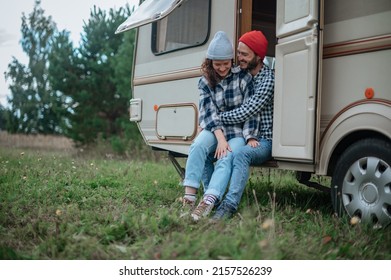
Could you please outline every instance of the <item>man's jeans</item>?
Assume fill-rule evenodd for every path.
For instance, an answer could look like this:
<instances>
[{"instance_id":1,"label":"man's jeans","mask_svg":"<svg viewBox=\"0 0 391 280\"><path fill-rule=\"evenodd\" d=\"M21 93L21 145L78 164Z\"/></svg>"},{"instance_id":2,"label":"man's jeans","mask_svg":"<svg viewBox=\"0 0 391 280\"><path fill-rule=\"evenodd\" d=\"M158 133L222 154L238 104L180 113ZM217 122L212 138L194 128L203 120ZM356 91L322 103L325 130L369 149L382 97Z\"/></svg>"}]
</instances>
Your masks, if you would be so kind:
<instances>
[{"instance_id":1,"label":"man's jeans","mask_svg":"<svg viewBox=\"0 0 391 280\"><path fill-rule=\"evenodd\" d=\"M233 166L231 180L228 192L225 197L223 201L228 204L233 208L237 210L245 187L249 176L250 164L259 165L270 159L271 159L272 144L272 140L261 139L259 146L254 148L247 145L242 147L238 150L234 152Z\"/></svg>"}]
</instances>

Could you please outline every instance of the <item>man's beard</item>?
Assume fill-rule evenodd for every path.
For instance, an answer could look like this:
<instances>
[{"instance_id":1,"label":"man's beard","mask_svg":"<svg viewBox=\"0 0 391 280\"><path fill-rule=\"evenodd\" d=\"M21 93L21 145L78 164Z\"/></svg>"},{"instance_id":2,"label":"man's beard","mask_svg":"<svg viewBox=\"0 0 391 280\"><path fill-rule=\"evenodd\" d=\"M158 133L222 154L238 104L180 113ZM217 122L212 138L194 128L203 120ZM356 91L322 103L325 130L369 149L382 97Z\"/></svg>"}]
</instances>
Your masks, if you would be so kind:
<instances>
[{"instance_id":1,"label":"man's beard","mask_svg":"<svg viewBox=\"0 0 391 280\"><path fill-rule=\"evenodd\" d=\"M257 56L253 56L255 57L250 61L247 64L247 70L250 71L251 71L257 67L259 63L259 60Z\"/></svg>"}]
</instances>

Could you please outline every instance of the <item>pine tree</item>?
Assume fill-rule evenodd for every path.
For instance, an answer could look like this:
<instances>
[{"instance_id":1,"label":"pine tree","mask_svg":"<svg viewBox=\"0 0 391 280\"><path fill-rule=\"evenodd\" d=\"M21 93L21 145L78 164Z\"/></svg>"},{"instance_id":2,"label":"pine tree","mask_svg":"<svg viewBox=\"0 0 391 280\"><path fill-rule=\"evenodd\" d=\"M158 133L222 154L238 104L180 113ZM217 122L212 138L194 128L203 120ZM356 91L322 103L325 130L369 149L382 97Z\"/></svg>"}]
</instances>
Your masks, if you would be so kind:
<instances>
[{"instance_id":1,"label":"pine tree","mask_svg":"<svg viewBox=\"0 0 391 280\"><path fill-rule=\"evenodd\" d=\"M48 77L48 57L51 50L53 36L58 31L55 23L50 16L46 17L43 10L40 5L40 1L36 0L33 12L27 17L24 13L22 16L22 24L21 28L22 36L21 45L23 50L28 56L29 61L27 66L23 65L15 57L8 67L8 71L5 75L7 79L11 80L10 87L11 95L8 99L11 114L8 119L8 131L13 132L55 134L62 133L66 127L64 127L66 110L63 105L63 97L51 89Z\"/></svg>"},{"instance_id":2,"label":"pine tree","mask_svg":"<svg viewBox=\"0 0 391 280\"><path fill-rule=\"evenodd\" d=\"M69 137L81 143L92 143L100 137L107 139L114 135L119 135L124 131L123 119L128 117L128 107L130 96L130 77L132 66L134 39L134 31L124 36L123 34L115 35L116 28L126 19L130 12L128 7L117 10L111 9L107 12L95 7L91 11L90 17L84 26L80 47L73 49L65 33L56 38L50 58L50 70L51 82L54 89L67 96L71 103L69 109L72 113L70 117Z\"/></svg>"}]
</instances>

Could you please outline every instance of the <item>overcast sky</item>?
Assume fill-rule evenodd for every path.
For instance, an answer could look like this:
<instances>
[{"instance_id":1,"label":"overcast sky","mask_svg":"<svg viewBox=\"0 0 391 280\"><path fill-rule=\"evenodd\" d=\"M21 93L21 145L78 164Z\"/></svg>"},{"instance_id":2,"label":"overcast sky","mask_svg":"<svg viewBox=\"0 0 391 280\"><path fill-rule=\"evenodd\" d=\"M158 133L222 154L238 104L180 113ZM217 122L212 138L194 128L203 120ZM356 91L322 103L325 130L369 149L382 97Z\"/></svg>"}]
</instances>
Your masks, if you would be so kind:
<instances>
[{"instance_id":1,"label":"overcast sky","mask_svg":"<svg viewBox=\"0 0 391 280\"><path fill-rule=\"evenodd\" d=\"M23 11L27 17L33 11L35 0L0 0L0 92L0 102L4 107L6 104L6 97L9 93L8 86L4 77L4 73L7 69L8 64L12 61L13 56L17 58L22 64L27 64L27 57L23 52L19 42L21 38L21 19ZM58 30L68 29L75 46L80 40L80 33L82 32L83 22L89 20L90 12L94 5L104 10L109 10L111 7L117 9L128 4L132 7L138 4L139 0L41 0L41 6L45 11L46 16L52 16L52 19L57 25Z\"/></svg>"}]
</instances>

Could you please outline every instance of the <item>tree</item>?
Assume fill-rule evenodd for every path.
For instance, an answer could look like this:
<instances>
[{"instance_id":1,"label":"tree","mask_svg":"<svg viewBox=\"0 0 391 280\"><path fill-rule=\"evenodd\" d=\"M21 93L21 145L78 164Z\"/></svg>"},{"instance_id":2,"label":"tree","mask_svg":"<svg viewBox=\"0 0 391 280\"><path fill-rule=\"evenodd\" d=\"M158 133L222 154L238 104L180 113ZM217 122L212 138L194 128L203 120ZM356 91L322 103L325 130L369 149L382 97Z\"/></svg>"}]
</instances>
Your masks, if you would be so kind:
<instances>
[{"instance_id":1,"label":"tree","mask_svg":"<svg viewBox=\"0 0 391 280\"><path fill-rule=\"evenodd\" d=\"M64 30L64 31L57 33L53 38L51 50L48 57L49 65L48 72L49 80L52 90L57 96L61 96L62 105L64 109L63 114L65 118L62 126L67 128L63 134L67 135L72 128L71 118L74 113L73 108L76 105L71 96L72 92L76 91L80 88L79 83L79 78L81 73L76 64L76 51L73 46L73 44L69 37L69 32Z\"/></svg>"},{"instance_id":2,"label":"tree","mask_svg":"<svg viewBox=\"0 0 391 280\"><path fill-rule=\"evenodd\" d=\"M123 118L128 116L128 107L130 95L130 76L132 65L134 38L134 31L124 36L123 34L115 35L113 31L131 14L128 6L118 10L111 9L108 13L96 7L91 10L90 18L83 28L82 40L78 49L73 49L66 34L61 34L55 38L50 59L50 79L53 89L69 97L71 104L67 107L71 109L69 136L80 143L92 143L100 136L107 139L114 135L123 134Z\"/></svg>"},{"instance_id":3,"label":"tree","mask_svg":"<svg viewBox=\"0 0 391 280\"><path fill-rule=\"evenodd\" d=\"M6 127L7 115L6 117L7 112L5 108L0 103L0 131L1 131L6 129Z\"/></svg>"},{"instance_id":4,"label":"tree","mask_svg":"<svg viewBox=\"0 0 391 280\"><path fill-rule=\"evenodd\" d=\"M52 91L48 78L48 56L50 52L52 44L52 39L57 30L56 24L51 17L45 17L44 11L40 6L40 1L36 0L33 12L27 17L22 13L22 24L21 28L22 36L21 45L23 50L28 56L29 61L28 66L24 66L15 57L8 67L8 72L5 73L6 78L11 80L10 87L11 95L8 99L11 115L8 119L8 130L12 132L55 134L62 133L66 127L66 115L67 111L63 105L64 97L56 92Z\"/></svg>"}]
</instances>

